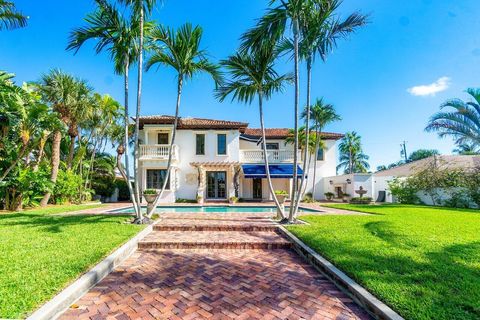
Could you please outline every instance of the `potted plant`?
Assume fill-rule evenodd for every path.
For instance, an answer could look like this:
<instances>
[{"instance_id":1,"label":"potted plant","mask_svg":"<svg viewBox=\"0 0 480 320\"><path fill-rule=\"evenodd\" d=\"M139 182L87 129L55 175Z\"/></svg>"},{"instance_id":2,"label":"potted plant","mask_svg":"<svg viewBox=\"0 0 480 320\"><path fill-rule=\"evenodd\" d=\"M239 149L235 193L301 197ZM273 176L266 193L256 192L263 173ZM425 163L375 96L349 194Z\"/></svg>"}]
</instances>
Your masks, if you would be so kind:
<instances>
[{"instance_id":1,"label":"potted plant","mask_svg":"<svg viewBox=\"0 0 480 320\"><path fill-rule=\"evenodd\" d=\"M274 192L280 204L284 204L287 197L288 196L288 192L284 190L275 190Z\"/></svg>"},{"instance_id":2,"label":"potted plant","mask_svg":"<svg viewBox=\"0 0 480 320\"><path fill-rule=\"evenodd\" d=\"M348 198L350 197L350 194L344 193L342 193L342 198L343 202L348 202Z\"/></svg>"},{"instance_id":3,"label":"potted plant","mask_svg":"<svg viewBox=\"0 0 480 320\"><path fill-rule=\"evenodd\" d=\"M147 203L147 213L151 212L153 209L153 205L156 199L158 194L157 190L153 189L145 189L143 192L143 196L145 199Z\"/></svg>"},{"instance_id":4,"label":"potted plant","mask_svg":"<svg viewBox=\"0 0 480 320\"><path fill-rule=\"evenodd\" d=\"M328 201L331 201L335 195L335 194L331 192L328 192L324 193L325 196Z\"/></svg>"},{"instance_id":5,"label":"potted plant","mask_svg":"<svg viewBox=\"0 0 480 320\"><path fill-rule=\"evenodd\" d=\"M229 203L232 204L234 204L238 202L238 198L235 196L231 196L229 199Z\"/></svg>"}]
</instances>

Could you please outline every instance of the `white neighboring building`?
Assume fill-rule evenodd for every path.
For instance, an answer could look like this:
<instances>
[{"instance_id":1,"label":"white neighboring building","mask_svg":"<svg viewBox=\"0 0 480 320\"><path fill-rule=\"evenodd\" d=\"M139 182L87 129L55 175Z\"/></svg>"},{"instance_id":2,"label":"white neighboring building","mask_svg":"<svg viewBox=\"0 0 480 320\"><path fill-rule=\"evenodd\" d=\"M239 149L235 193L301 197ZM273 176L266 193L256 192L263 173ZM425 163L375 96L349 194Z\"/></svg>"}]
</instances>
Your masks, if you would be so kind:
<instances>
[{"instance_id":1,"label":"white neighboring building","mask_svg":"<svg viewBox=\"0 0 480 320\"><path fill-rule=\"evenodd\" d=\"M247 123L230 121L194 118L180 118L177 129L177 135L172 152L173 160L170 181L160 202L171 203L178 199L187 199L192 200L201 197L207 201L225 201L235 195L246 200L271 200L266 179L260 140L261 134L260 129L249 129ZM170 116L145 116L140 118L140 138L141 142L139 164L140 172L141 190L161 188L166 171L174 118ZM293 146L284 142L290 131L284 128L266 129L266 143L273 181L274 189L290 191L292 182L293 160ZM335 174L336 162L336 141L344 135L333 133L322 133L327 148L320 151L317 163L317 180L313 182L313 160L307 174L307 193L312 190L313 183L317 184L316 199L322 199L324 192L323 177Z\"/></svg>"},{"instance_id":2,"label":"white neighboring building","mask_svg":"<svg viewBox=\"0 0 480 320\"><path fill-rule=\"evenodd\" d=\"M348 194L352 197L360 196L354 192L359 189L361 185L367 192L364 196L372 197L374 201L379 199L389 203L396 202L389 190L388 183L396 178L405 178L414 174L433 165L443 168L458 169L462 168L467 170L480 167L480 156L470 155L442 155L430 157L398 166L393 168L373 173L355 174L328 177L324 178L325 189L334 193L336 198L343 192ZM418 195L423 203L428 204L432 204L431 199L422 192L419 192ZM443 194L447 199L450 193L446 192Z\"/></svg>"}]
</instances>

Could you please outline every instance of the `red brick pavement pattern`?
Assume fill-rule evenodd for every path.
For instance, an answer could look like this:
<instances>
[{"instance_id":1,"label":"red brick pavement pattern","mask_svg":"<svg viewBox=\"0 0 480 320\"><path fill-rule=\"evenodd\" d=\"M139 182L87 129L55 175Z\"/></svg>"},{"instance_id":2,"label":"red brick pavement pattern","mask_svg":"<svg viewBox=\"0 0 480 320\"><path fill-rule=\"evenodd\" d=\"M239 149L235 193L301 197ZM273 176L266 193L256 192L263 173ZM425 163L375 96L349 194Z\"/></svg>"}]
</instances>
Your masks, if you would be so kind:
<instances>
[{"instance_id":1,"label":"red brick pavement pattern","mask_svg":"<svg viewBox=\"0 0 480 320\"><path fill-rule=\"evenodd\" d=\"M129 258L118 268L87 293L83 298L77 302L78 308L68 310L60 319L254 319L368 319L367 315L328 280L319 274L290 250L160 250L146 252L138 251Z\"/></svg>"}]
</instances>

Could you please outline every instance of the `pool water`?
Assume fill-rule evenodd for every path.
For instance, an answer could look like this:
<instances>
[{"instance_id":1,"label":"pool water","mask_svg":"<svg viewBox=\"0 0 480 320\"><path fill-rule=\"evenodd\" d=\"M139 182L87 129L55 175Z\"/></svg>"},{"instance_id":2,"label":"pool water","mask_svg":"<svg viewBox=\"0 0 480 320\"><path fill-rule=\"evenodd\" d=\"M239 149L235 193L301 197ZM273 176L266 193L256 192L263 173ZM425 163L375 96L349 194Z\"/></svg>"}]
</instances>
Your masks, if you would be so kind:
<instances>
[{"instance_id":1,"label":"pool water","mask_svg":"<svg viewBox=\"0 0 480 320\"><path fill-rule=\"evenodd\" d=\"M276 207L270 206L265 207L245 206L157 206L155 213L196 213L194 212L203 213L276 213ZM133 207L125 208L112 211L110 212L121 213L133 213L134 211ZM299 212L317 212L316 210L304 208L299 208ZM284 209L288 212L288 206Z\"/></svg>"}]
</instances>

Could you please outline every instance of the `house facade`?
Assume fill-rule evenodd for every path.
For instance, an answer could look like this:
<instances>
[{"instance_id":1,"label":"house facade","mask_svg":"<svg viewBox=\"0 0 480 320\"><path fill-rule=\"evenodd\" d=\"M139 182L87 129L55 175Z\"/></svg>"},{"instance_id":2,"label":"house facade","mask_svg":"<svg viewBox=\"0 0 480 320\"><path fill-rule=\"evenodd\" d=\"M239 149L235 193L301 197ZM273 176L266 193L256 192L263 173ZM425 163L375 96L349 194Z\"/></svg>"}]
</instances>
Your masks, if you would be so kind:
<instances>
[{"instance_id":1,"label":"house facade","mask_svg":"<svg viewBox=\"0 0 480 320\"><path fill-rule=\"evenodd\" d=\"M175 143L170 151L174 118L170 116L145 116L140 118L140 150L139 161L141 189L161 189L166 174L168 155L172 151L172 168L167 187L160 202L172 203L179 199L195 200L200 198L206 201L225 201L234 196L246 200L264 201L271 200L265 173L260 129L248 128L248 123L220 120L193 118L180 118L178 122ZM291 191L294 152L291 144L285 143L290 130L282 128L266 129L266 145L274 189ZM306 192L311 192L314 183L317 185L315 199L322 199L324 192L323 178L335 174L336 160L336 141L344 135L333 133L325 133L321 135L325 146L319 153L319 160L314 165L313 154L310 167L306 171L307 177ZM316 181L313 181L313 169L316 164L317 168ZM297 169L302 173L304 168L300 165ZM303 158L300 151L297 158Z\"/></svg>"}]
</instances>

